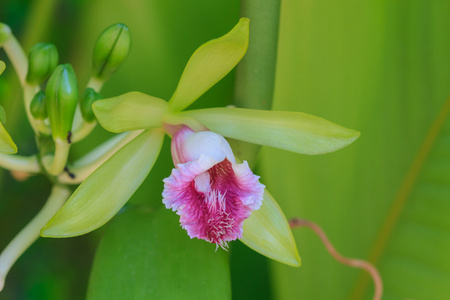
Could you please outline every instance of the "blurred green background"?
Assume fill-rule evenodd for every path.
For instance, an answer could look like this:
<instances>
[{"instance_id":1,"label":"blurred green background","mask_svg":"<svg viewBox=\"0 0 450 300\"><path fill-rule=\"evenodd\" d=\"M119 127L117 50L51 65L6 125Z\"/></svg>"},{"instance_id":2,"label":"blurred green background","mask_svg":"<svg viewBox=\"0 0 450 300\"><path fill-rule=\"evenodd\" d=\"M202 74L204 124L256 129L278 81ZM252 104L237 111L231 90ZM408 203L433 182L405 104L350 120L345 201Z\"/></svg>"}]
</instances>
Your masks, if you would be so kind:
<instances>
[{"instance_id":1,"label":"blurred green background","mask_svg":"<svg viewBox=\"0 0 450 300\"><path fill-rule=\"evenodd\" d=\"M322 156L305 156L267 148L262 149L256 171L289 218L295 216L312 220L322 226L342 255L372 260L379 269L385 284L384 299L450 299L450 124L448 113L450 97L450 2L435 0L362 1L356 0L283 0L281 10L277 66L273 108L277 110L300 111L316 115L361 132L361 137L346 149ZM112 258L115 249L120 248L120 257L136 255L132 260L143 276L139 281L142 288L155 289L151 277L159 278L158 268L175 261L181 271L204 255L211 274L209 284L185 294L185 299L248 299L372 299L372 284L363 272L339 264L330 257L317 237L306 229L295 229L294 233L303 263L302 268L293 268L268 260L235 241L228 255L217 252L217 258L210 258L204 248L214 254L214 246L183 239L180 243L194 249L181 259L159 256L151 275L141 269L152 265L143 252L131 250L157 246L164 253L166 240L161 237L161 244L148 243L148 229L145 220L133 219L125 212L110 224L86 236L67 239L40 239L20 259L10 272L0 299L85 299L90 271L100 239L104 235L90 289L90 299L103 299L95 293L105 289L121 289L120 283L127 285L127 274L134 271L119 263L105 271L120 274L110 280L101 280L102 257ZM132 50L127 61L105 86L102 94L107 97L135 90L168 99L174 90L185 64L194 50L203 42L222 35L232 28L240 16L240 0L176 0L0 1L0 21L9 24L27 52L35 42L52 42L59 48L61 62L72 64L82 87L88 80L94 43L101 31L112 23L121 22L128 25L132 34ZM0 172L0 248L4 247L42 206L49 192L49 185L43 177L33 177L24 182L16 182L7 171ZM0 101L7 113L6 127L24 155L34 153L34 141L25 119L17 79L2 50L0 59L7 62L7 69L0 79ZM161 155L150 175L131 200L129 206L152 211L162 219L169 218L161 210L162 178L167 177L172 167L167 139ZM192 107L210 107L232 103L234 72L200 98ZM80 156L110 134L98 127L91 137L73 148L73 157ZM114 299L147 299L149 294L132 291ZM209 290L221 290L221 296L210 296ZM229 274L225 260L230 259L232 292ZM169 288L163 281L158 283L161 290Z\"/></svg>"}]
</instances>

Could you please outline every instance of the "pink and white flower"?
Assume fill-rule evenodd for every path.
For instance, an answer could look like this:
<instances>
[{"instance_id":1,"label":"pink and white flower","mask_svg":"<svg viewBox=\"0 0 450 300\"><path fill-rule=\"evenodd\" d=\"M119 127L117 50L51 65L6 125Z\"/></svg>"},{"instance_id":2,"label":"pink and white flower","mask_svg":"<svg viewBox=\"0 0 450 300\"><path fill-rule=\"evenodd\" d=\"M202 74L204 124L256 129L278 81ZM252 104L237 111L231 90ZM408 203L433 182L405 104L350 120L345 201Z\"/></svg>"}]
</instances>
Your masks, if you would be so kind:
<instances>
[{"instance_id":1,"label":"pink and white flower","mask_svg":"<svg viewBox=\"0 0 450 300\"><path fill-rule=\"evenodd\" d=\"M237 164L231 148L223 136L210 131L195 132L184 125L173 137L171 149L173 160L176 167L168 178L164 179L163 203L179 215L181 224L191 238L203 239L222 247L226 247L228 242L242 237L244 220L250 216L251 212L260 208L263 199L264 187L259 181L259 176L254 175L245 161L241 164Z\"/></svg>"}]
</instances>

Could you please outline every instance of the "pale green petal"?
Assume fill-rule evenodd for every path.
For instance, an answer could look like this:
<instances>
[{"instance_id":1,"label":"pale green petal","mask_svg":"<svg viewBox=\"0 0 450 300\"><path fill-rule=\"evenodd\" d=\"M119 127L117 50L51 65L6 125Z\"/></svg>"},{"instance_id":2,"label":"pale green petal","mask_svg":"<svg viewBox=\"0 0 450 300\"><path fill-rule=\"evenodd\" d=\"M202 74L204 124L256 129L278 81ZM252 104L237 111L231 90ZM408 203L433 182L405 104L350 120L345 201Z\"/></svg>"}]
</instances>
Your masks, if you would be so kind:
<instances>
[{"instance_id":1,"label":"pale green petal","mask_svg":"<svg viewBox=\"0 0 450 300\"><path fill-rule=\"evenodd\" d=\"M148 130L144 132L122 148L94 172L80 185L60 211L56 214L42 230L41 235L45 237L68 237L81 235L97 229L111 219L123 206L133 194L149 173L157 158L162 145L164 134L162 130L158 129L152 131Z\"/></svg>"},{"instance_id":2,"label":"pale green petal","mask_svg":"<svg viewBox=\"0 0 450 300\"><path fill-rule=\"evenodd\" d=\"M233 69L244 55L248 47L249 27L249 19L245 18L241 18L237 25L228 33L220 38L209 41L198 48L191 57L184 70L175 92L169 102L170 106L173 111L181 111L192 103Z\"/></svg>"},{"instance_id":3,"label":"pale green petal","mask_svg":"<svg viewBox=\"0 0 450 300\"><path fill-rule=\"evenodd\" d=\"M339 125L318 117L299 112L269 111L235 108L212 108L197 110L187 111L180 114L182 116L189 116L195 118L209 129L226 137L257 144L269 146L304 154L321 154L335 151L346 146L359 137L360 133L354 130L348 129Z\"/></svg>"},{"instance_id":4,"label":"pale green petal","mask_svg":"<svg viewBox=\"0 0 450 300\"><path fill-rule=\"evenodd\" d=\"M297 249L290 227L282 211L276 202L267 190L265 190L262 206L259 210L253 212L249 218L244 221L243 230L243 236L240 240L249 247L258 252L270 258L286 264L297 267L301 265L301 261Z\"/></svg>"},{"instance_id":5,"label":"pale green petal","mask_svg":"<svg viewBox=\"0 0 450 300\"><path fill-rule=\"evenodd\" d=\"M162 126L162 118L168 107L168 103L161 99L138 92L130 92L119 96L97 101L93 103L93 110L99 122L106 130L117 133L127 131L133 130L154 128Z\"/></svg>"},{"instance_id":6,"label":"pale green petal","mask_svg":"<svg viewBox=\"0 0 450 300\"><path fill-rule=\"evenodd\" d=\"M17 153L17 147L9 134L0 122L0 153L11 154Z\"/></svg>"},{"instance_id":7,"label":"pale green petal","mask_svg":"<svg viewBox=\"0 0 450 300\"><path fill-rule=\"evenodd\" d=\"M2 74L6 67L4 62L0 60L0 76Z\"/></svg>"}]
</instances>

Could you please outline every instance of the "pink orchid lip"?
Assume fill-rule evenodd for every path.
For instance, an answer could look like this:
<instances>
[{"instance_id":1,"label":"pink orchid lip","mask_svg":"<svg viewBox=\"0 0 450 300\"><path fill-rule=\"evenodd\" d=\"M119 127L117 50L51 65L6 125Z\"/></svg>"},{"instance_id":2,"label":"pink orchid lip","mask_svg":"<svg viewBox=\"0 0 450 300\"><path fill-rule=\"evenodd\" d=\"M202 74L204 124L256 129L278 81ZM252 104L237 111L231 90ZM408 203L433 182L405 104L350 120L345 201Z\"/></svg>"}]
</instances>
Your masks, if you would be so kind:
<instances>
[{"instance_id":1,"label":"pink orchid lip","mask_svg":"<svg viewBox=\"0 0 450 300\"><path fill-rule=\"evenodd\" d=\"M232 151L227 141L222 136L210 131L196 132L185 126L172 136L172 156L176 167L168 178L164 179L163 203L179 215L181 224L191 238L204 239L223 248L227 247L227 242L242 237L242 228L244 220L250 216L251 212L260 208L265 187L259 181L259 177L253 174L247 163L237 164Z\"/></svg>"}]
</instances>

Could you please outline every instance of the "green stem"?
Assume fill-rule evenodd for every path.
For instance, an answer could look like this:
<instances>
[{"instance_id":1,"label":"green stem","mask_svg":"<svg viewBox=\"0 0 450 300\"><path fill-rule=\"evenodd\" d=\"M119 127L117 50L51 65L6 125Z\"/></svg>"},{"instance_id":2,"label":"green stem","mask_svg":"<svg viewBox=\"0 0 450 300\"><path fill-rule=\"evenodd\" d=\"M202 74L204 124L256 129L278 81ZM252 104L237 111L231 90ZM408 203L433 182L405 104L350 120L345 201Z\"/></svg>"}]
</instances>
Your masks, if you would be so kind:
<instances>
[{"instance_id":1,"label":"green stem","mask_svg":"<svg viewBox=\"0 0 450 300\"><path fill-rule=\"evenodd\" d=\"M35 43L43 40L54 19L52 17L59 2L58 0L48 0L44 1L38 0L33 0L28 14L26 18L27 22L24 28L21 39L21 43L24 49L28 50ZM5 107L5 109L8 113L9 120L10 134L13 135L18 134L17 130L21 127L16 125L24 120L19 119L20 111L18 97L16 96L10 100ZM28 64L26 56L19 44L20 50L17 54L24 58L22 61L26 61L26 66L21 68L23 75L19 75L19 71L16 70L18 77L24 80L28 69ZM18 90L15 82L8 78L8 85L13 91ZM21 93L16 93L17 95Z\"/></svg>"},{"instance_id":2,"label":"green stem","mask_svg":"<svg viewBox=\"0 0 450 300\"><path fill-rule=\"evenodd\" d=\"M55 142L55 152L53 157L49 156L43 157L43 162L44 166L49 174L55 176L60 175L66 166L70 148L71 144L70 144L65 140L56 139Z\"/></svg>"},{"instance_id":3,"label":"green stem","mask_svg":"<svg viewBox=\"0 0 450 300\"><path fill-rule=\"evenodd\" d=\"M92 132L92 130L97 126L97 121L90 122L86 122L83 118L81 112L79 104L74 117L72 137L72 143L78 142L83 139ZM104 81L97 78L92 75L87 85L87 88L92 88L99 94L104 84Z\"/></svg>"},{"instance_id":4,"label":"green stem","mask_svg":"<svg viewBox=\"0 0 450 300\"><path fill-rule=\"evenodd\" d=\"M39 86L29 85L26 81L26 75L28 71L28 60L22 47L14 36L12 35L8 40L3 46L16 72L24 92L24 105L27 117L32 128L36 134L40 134L40 132L47 134L51 133L49 127L44 124L37 124L36 121L31 114L30 108L31 102L34 96L39 90Z\"/></svg>"},{"instance_id":5,"label":"green stem","mask_svg":"<svg viewBox=\"0 0 450 300\"><path fill-rule=\"evenodd\" d=\"M250 30L249 45L247 53L237 67L235 84L234 105L242 108L263 109L267 110L271 108L274 91L279 21L280 9L280 0L263 1L259 0L241 0L241 16L250 18ZM233 141L232 145L238 149L237 154L254 163L260 147L256 145Z\"/></svg>"},{"instance_id":6,"label":"green stem","mask_svg":"<svg viewBox=\"0 0 450 300\"><path fill-rule=\"evenodd\" d=\"M19 233L7 246L0 255L0 292L3 288L6 276L13 265L17 260L31 245L39 236L41 228L52 218L63 205L70 195L70 190L64 186L55 185L52 190L50 195L47 201L41 210L31 221L27 226L22 229Z\"/></svg>"},{"instance_id":7,"label":"green stem","mask_svg":"<svg viewBox=\"0 0 450 300\"><path fill-rule=\"evenodd\" d=\"M82 140L91 133L94 128L95 130L96 124L97 126L97 121L89 122L84 121L81 116L81 113L77 107L77 109L76 114L74 120L80 120L78 121L80 122L77 121L77 127L73 131L71 141L73 144Z\"/></svg>"},{"instance_id":8,"label":"green stem","mask_svg":"<svg viewBox=\"0 0 450 300\"><path fill-rule=\"evenodd\" d=\"M24 96L24 105L26 114L29 122L36 135L40 135L42 133L46 135L50 135L51 133L50 127L45 125L42 121L38 124L34 118L31 113L31 103L34 96L39 90L39 86L33 86L26 83L25 84L24 88L23 86Z\"/></svg>"},{"instance_id":9,"label":"green stem","mask_svg":"<svg viewBox=\"0 0 450 300\"><path fill-rule=\"evenodd\" d=\"M24 88L26 84L26 76L28 69L28 60L23 49L15 37L12 34L6 43L3 44L4 49L14 68L19 79L21 86Z\"/></svg>"},{"instance_id":10,"label":"green stem","mask_svg":"<svg viewBox=\"0 0 450 300\"><path fill-rule=\"evenodd\" d=\"M259 0L243 0L241 3L241 16L250 18L250 29L249 46L245 56L238 66L236 73L236 81L235 88L234 103L237 107L270 110L272 102L274 88L276 64L279 21L280 9L280 0L263 1Z\"/></svg>"},{"instance_id":11,"label":"green stem","mask_svg":"<svg viewBox=\"0 0 450 300\"><path fill-rule=\"evenodd\" d=\"M105 82L106 81L97 78L93 76L92 75L87 85L87 88L91 88L95 90L98 93L100 93L101 90Z\"/></svg>"},{"instance_id":12,"label":"green stem","mask_svg":"<svg viewBox=\"0 0 450 300\"><path fill-rule=\"evenodd\" d=\"M40 168L37 157L36 155L26 157L18 155L11 155L0 153L0 167L7 169L11 171L18 171L32 173L39 173L41 169Z\"/></svg>"},{"instance_id":13,"label":"green stem","mask_svg":"<svg viewBox=\"0 0 450 300\"><path fill-rule=\"evenodd\" d=\"M122 147L140 134L143 130L137 130L119 134L99 146L69 166L69 170L59 175L58 182L66 184L78 184L85 180L86 178Z\"/></svg>"}]
</instances>

